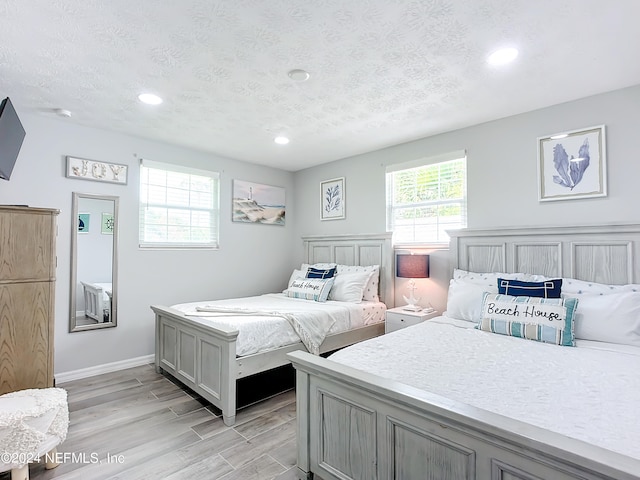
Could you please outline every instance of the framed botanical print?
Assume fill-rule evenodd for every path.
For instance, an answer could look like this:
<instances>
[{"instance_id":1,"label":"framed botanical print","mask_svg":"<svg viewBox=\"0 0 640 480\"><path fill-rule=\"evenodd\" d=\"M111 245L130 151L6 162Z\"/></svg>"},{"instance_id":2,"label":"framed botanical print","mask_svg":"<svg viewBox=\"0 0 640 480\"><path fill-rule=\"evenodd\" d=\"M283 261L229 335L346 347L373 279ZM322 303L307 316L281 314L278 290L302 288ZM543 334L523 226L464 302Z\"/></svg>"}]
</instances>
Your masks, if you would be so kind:
<instances>
[{"instance_id":1,"label":"framed botanical print","mask_svg":"<svg viewBox=\"0 0 640 480\"><path fill-rule=\"evenodd\" d=\"M343 177L323 181L320 185L321 203L321 220L330 220L345 219L345 178Z\"/></svg>"}]
</instances>

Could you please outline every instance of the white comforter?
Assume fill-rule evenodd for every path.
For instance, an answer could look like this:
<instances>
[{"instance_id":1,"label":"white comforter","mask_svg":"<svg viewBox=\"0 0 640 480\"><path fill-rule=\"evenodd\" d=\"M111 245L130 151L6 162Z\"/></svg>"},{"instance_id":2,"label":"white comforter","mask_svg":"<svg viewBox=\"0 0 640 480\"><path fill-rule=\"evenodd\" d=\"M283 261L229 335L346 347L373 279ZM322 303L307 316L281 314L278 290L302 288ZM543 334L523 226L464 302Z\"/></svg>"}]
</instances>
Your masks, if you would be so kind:
<instances>
[{"instance_id":1,"label":"white comforter","mask_svg":"<svg viewBox=\"0 0 640 480\"><path fill-rule=\"evenodd\" d=\"M516 419L633 457L640 458L640 348L579 340L577 347L564 347L499 335L468 328L472 323L439 318L352 346L333 354L329 359L452 399Z\"/></svg>"},{"instance_id":2,"label":"white comforter","mask_svg":"<svg viewBox=\"0 0 640 480\"><path fill-rule=\"evenodd\" d=\"M303 341L311 353L317 353L317 348L327 335L341 332L382 321L386 307L383 303L373 302L354 303L330 301L322 303L301 299L290 298L282 294L268 294L260 296L180 304L172 307L190 316L199 318L212 326L222 325L239 330L236 345L236 355L244 356ZM198 307L204 307L205 311L197 311Z\"/></svg>"}]
</instances>

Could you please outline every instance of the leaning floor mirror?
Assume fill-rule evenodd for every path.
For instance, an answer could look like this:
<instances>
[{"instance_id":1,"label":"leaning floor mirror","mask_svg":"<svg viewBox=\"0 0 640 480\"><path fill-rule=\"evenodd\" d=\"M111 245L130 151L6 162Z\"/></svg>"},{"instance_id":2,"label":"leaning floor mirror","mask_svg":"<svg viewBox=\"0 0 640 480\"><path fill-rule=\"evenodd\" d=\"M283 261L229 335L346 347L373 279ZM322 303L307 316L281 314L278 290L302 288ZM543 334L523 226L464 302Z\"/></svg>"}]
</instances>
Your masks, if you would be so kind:
<instances>
[{"instance_id":1,"label":"leaning floor mirror","mask_svg":"<svg viewBox=\"0 0 640 480\"><path fill-rule=\"evenodd\" d=\"M88 194L73 192L72 207L70 316L69 332L74 332L115 327L117 322L118 209L119 197Z\"/></svg>"}]
</instances>

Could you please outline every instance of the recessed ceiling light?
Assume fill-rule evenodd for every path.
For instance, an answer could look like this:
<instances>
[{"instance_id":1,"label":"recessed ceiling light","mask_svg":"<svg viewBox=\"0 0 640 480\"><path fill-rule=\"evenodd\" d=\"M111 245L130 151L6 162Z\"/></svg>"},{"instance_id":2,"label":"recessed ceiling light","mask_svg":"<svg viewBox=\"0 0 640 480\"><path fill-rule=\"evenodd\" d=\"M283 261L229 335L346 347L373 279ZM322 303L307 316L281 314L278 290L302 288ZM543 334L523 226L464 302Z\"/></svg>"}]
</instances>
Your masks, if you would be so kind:
<instances>
[{"instance_id":1,"label":"recessed ceiling light","mask_svg":"<svg viewBox=\"0 0 640 480\"><path fill-rule=\"evenodd\" d=\"M310 78L310 74L306 71L301 69L294 69L288 72L288 76L293 80L299 82L303 82L309 79Z\"/></svg>"},{"instance_id":2,"label":"recessed ceiling light","mask_svg":"<svg viewBox=\"0 0 640 480\"><path fill-rule=\"evenodd\" d=\"M61 117L69 118L72 116L72 112L66 109L59 108L57 108L53 110L55 114Z\"/></svg>"},{"instance_id":3,"label":"recessed ceiling light","mask_svg":"<svg viewBox=\"0 0 640 480\"><path fill-rule=\"evenodd\" d=\"M489 64L497 66L506 64L514 60L518 55L518 49L510 47L508 48L504 48L497 50L488 56L487 61Z\"/></svg>"},{"instance_id":4,"label":"recessed ceiling light","mask_svg":"<svg viewBox=\"0 0 640 480\"><path fill-rule=\"evenodd\" d=\"M139 100L144 103L146 104L153 105L158 105L162 103L164 101L160 97L154 94L148 93L143 93L138 96Z\"/></svg>"},{"instance_id":5,"label":"recessed ceiling light","mask_svg":"<svg viewBox=\"0 0 640 480\"><path fill-rule=\"evenodd\" d=\"M282 136L277 136L279 137L275 137L274 142L281 145L285 145L289 143L290 142L289 138Z\"/></svg>"}]
</instances>

